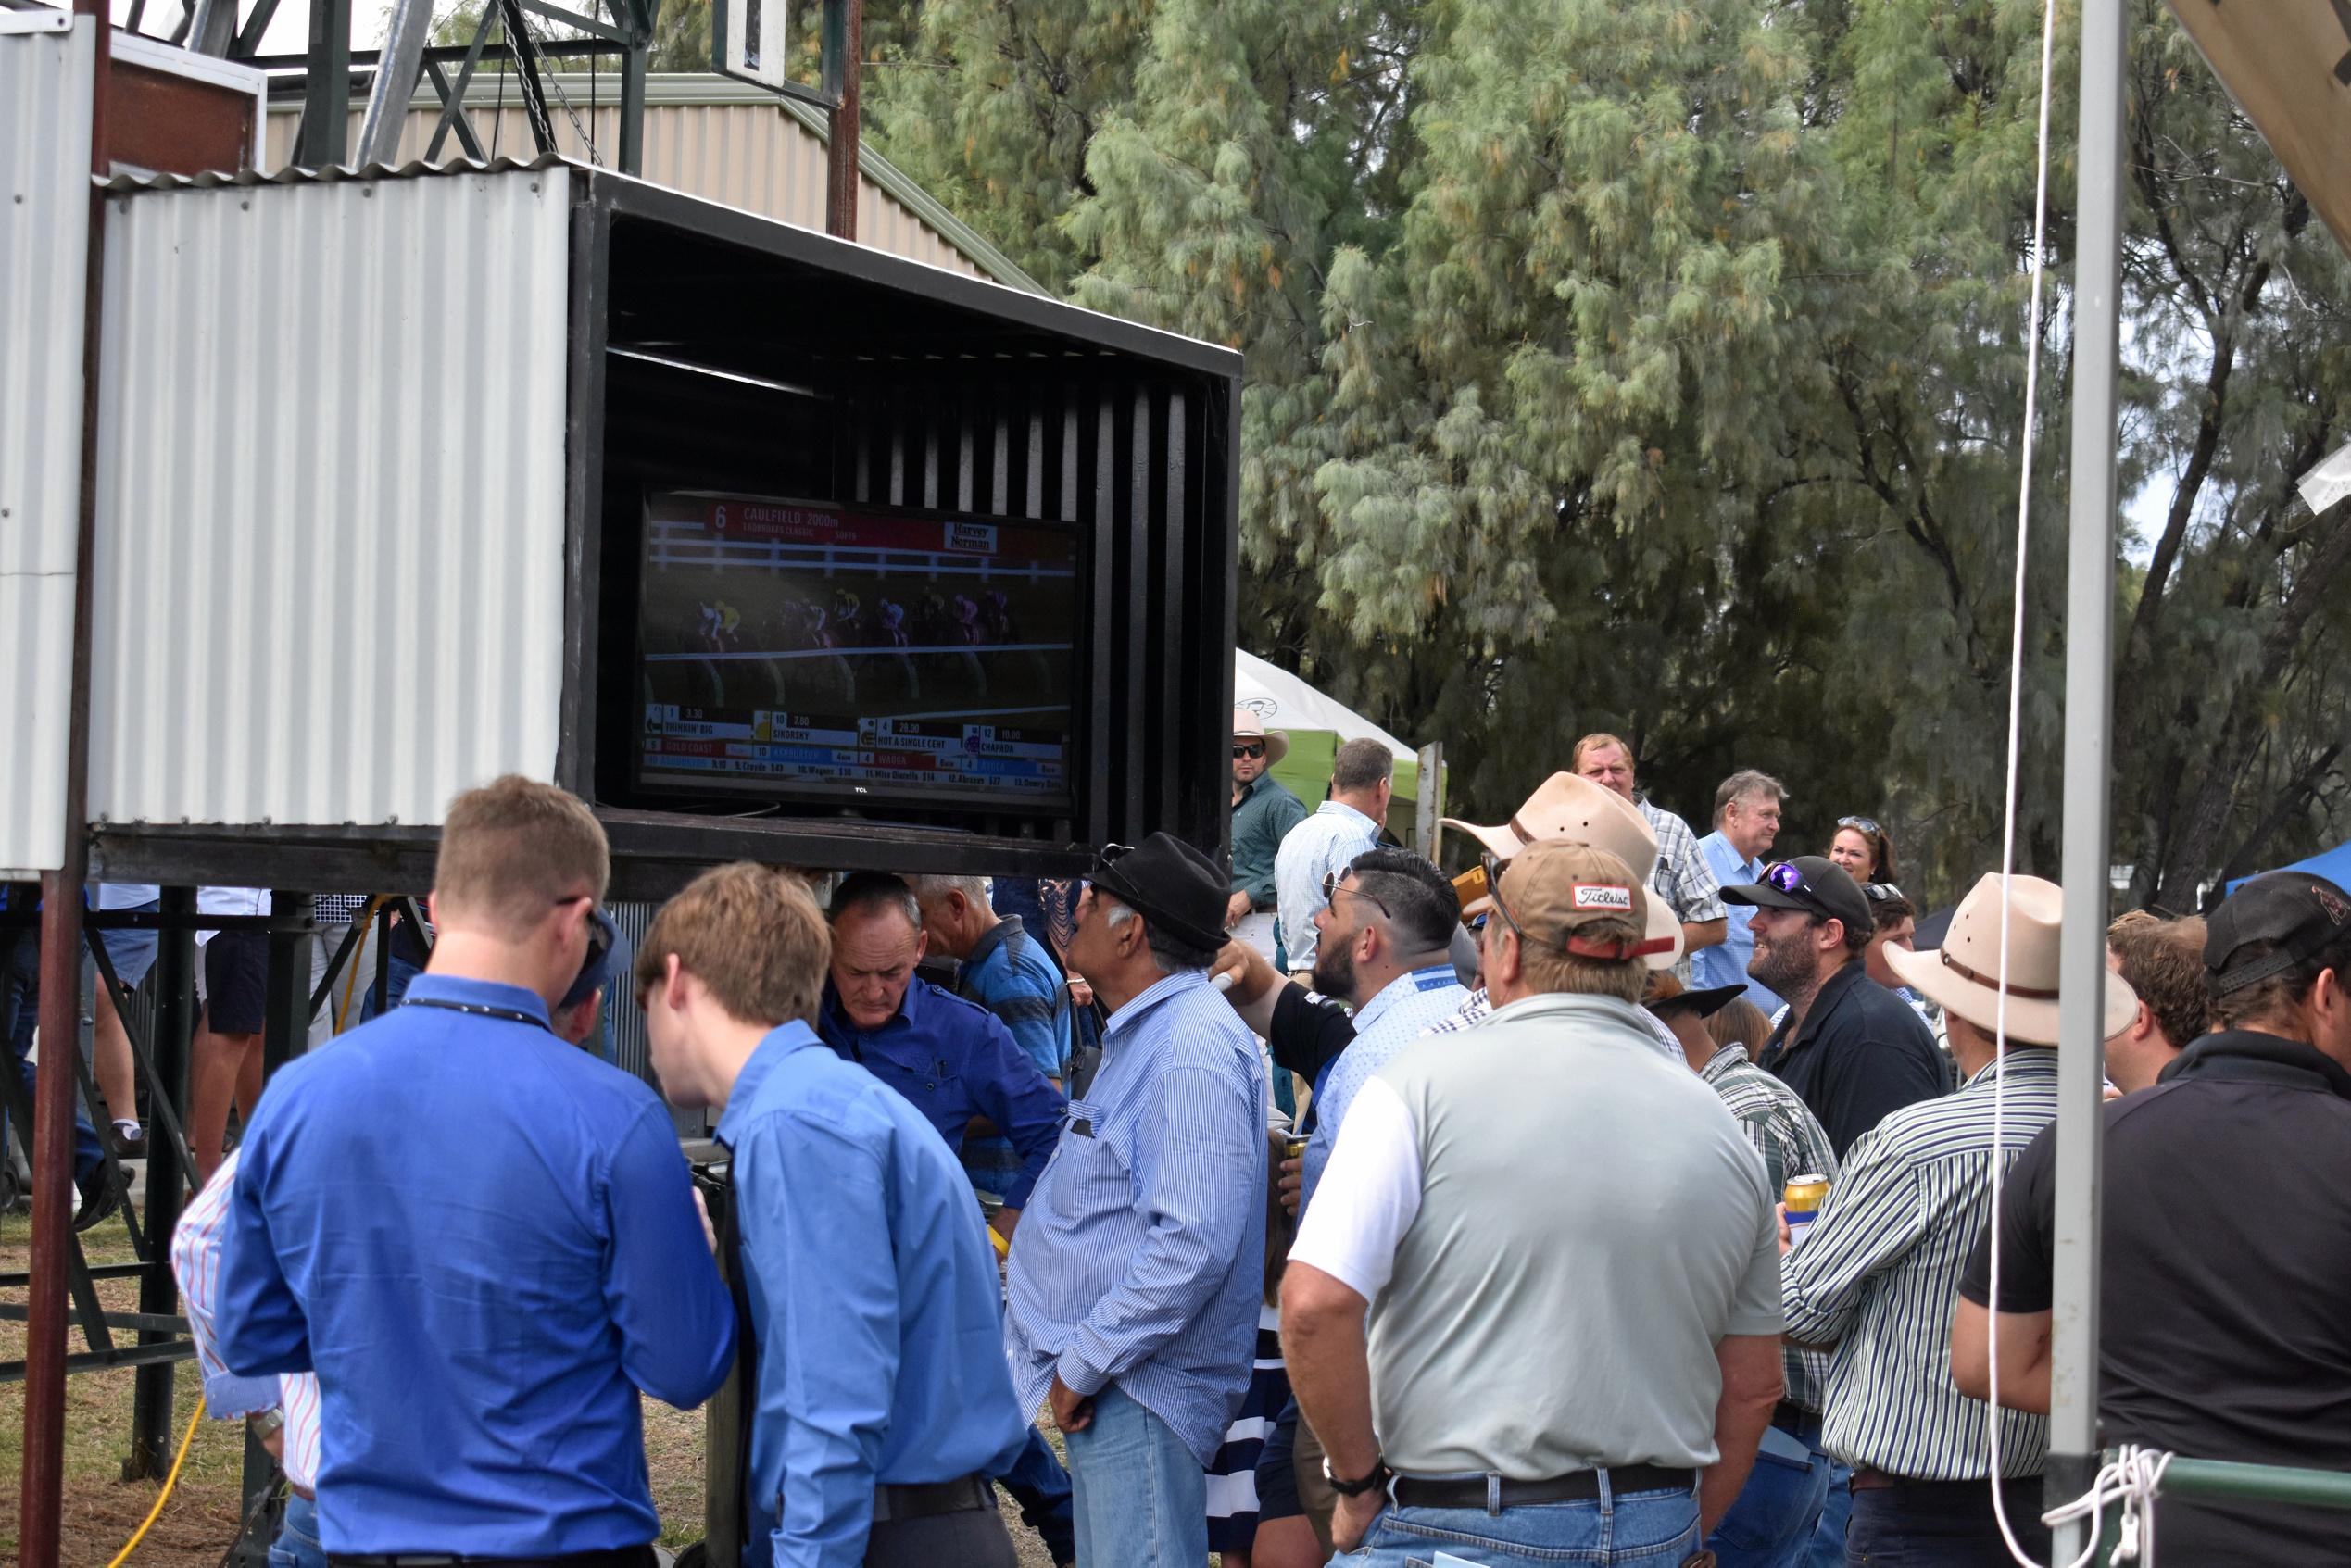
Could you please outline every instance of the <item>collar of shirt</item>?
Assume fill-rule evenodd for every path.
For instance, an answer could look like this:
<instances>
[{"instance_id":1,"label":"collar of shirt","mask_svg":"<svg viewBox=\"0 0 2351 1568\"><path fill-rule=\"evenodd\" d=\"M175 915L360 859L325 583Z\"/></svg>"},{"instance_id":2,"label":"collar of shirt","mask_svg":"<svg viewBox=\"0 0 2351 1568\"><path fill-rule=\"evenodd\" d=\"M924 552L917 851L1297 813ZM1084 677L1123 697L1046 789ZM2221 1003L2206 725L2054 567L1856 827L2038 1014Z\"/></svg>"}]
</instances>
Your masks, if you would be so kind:
<instances>
[{"instance_id":1,"label":"collar of shirt","mask_svg":"<svg viewBox=\"0 0 2351 1568\"><path fill-rule=\"evenodd\" d=\"M2054 1081L2057 1071L2057 1050L2052 1047L2012 1044L2006 1052L1972 1074L1962 1086L1963 1092L2002 1078L2013 1083L2045 1079Z\"/></svg>"},{"instance_id":2,"label":"collar of shirt","mask_svg":"<svg viewBox=\"0 0 2351 1568\"><path fill-rule=\"evenodd\" d=\"M1274 781L1269 768L1261 773L1250 784L1242 788L1237 800L1233 803L1236 808L1250 801Z\"/></svg>"},{"instance_id":3,"label":"collar of shirt","mask_svg":"<svg viewBox=\"0 0 2351 1568\"><path fill-rule=\"evenodd\" d=\"M1367 815L1353 808L1334 798L1326 798L1317 809L1316 815L1343 815L1353 819L1377 835L1380 825Z\"/></svg>"},{"instance_id":4,"label":"collar of shirt","mask_svg":"<svg viewBox=\"0 0 2351 1568\"><path fill-rule=\"evenodd\" d=\"M1766 863L1761 857L1743 860L1723 833L1717 830L1699 839L1699 847L1721 879L1726 871L1738 873L1752 882L1759 881Z\"/></svg>"},{"instance_id":5,"label":"collar of shirt","mask_svg":"<svg viewBox=\"0 0 2351 1568\"><path fill-rule=\"evenodd\" d=\"M1004 916L976 941L962 964L975 968L985 963L993 952L1011 942L1013 937L1024 935L1024 925L1020 916Z\"/></svg>"},{"instance_id":6,"label":"collar of shirt","mask_svg":"<svg viewBox=\"0 0 2351 1568\"><path fill-rule=\"evenodd\" d=\"M842 1005L836 987L829 977L825 982L819 1020L844 1038L877 1038L907 1027L918 1028L924 999L922 995L929 984L918 972L911 974L896 1012L881 1024L870 1028L854 1023ZM978 950L969 961L978 962Z\"/></svg>"},{"instance_id":7,"label":"collar of shirt","mask_svg":"<svg viewBox=\"0 0 2351 1568\"><path fill-rule=\"evenodd\" d=\"M2351 1072L2307 1043L2252 1030L2228 1030L2208 1035L2192 1043L2159 1073L2159 1082L2169 1083L2181 1078L2260 1080L2309 1088L2321 1088L2342 1098L2351 1099Z\"/></svg>"},{"instance_id":8,"label":"collar of shirt","mask_svg":"<svg viewBox=\"0 0 2351 1568\"><path fill-rule=\"evenodd\" d=\"M1356 1033L1360 1035L1371 1030L1384 1014L1400 1002L1412 996L1459 984L1454 969L1449 960L1443 964L1425 967L1398 976L1356 1010L1353 1018Z\"/></svg>"},{"instance_id":9,"label":"collar of shirt","mask_svg":"<svg viewBox=\"0 0 2351 1568\"><path fill-rule=\"evenodd\" d=\"M1205 971L1182 971L1163 977L1109 1015L1104 1026L1105 1041L1132 1031L1152 1009L1185 991L1208 985L1208 976Z\"/></svg>"},{"instance_id":10,"label":"collar of shirt","mask_svg":"<svg viewBox=\"0 0 2351 1568\"><path fill-rule=\"evenodd\" d=\"M1639 1008L1615 997L1581 993L1543 993L1520 998L1505 1006L1496 1008L1489 1014L1485 1027L1495 1027L1510 1022L1553 1019L1565 1021L1614 1022L1633 1031L1644 1045L1653 1037Z\"/></svg>"},{"instance_id":11,"label":"collar of shirt","mask_svg":"<svg viewBox=\"0 0 2351 1568\"><path fill-rule=\"evenodd\" d=\"M1699 1076L1710 1084L1735 1068L1748 1064L1749 1057L1744 1046L1734 1044L1721 1047L1707 1060Z\"/></svg>"},{"instance_id":12,"label":"collar of shirt","mask_svg":"<svg viewBox=\"0 0 2351 1568\"><path fill-rule=\"evenodd\" d=\"M808 1047L828 1048L805 1022L792 1019L767 1033L745 1062L729 1091L724 1110L712 1135L732 1149L739 1138L751 1113L749 1109L761 1084L788 1056Z\"/></svg>"},{"instance_id":13,"label":"collar of shirt","mask_svg":"<svg viewBox=\"0 0 2351 1568\"><path fill-rule=\"evenodd\" d=\"M544 997L522 987L459 976L428 972L416 976L406 990L405 998L409 1001L447 1003L459 1007L495 1008L526 1014L542 1026L551 1027L550 1014Z\"/></svg>"},{"instance_id":14,"label":"collar of shirt","mask_svg":"<svg viewBox=\"0 0 2351 1568\"><path fill-rule=\"evenodd\" d=\"M1793 1050L1816 1036L1854 984L1866 978L1865 966L1857 957L1849 959L1839 970L1821 984L1801 1024L1790 1030L1792 1010L1766 1046L1766 1051L1784 1039L1787 1049Z\"/></svg>"}]
</instances>

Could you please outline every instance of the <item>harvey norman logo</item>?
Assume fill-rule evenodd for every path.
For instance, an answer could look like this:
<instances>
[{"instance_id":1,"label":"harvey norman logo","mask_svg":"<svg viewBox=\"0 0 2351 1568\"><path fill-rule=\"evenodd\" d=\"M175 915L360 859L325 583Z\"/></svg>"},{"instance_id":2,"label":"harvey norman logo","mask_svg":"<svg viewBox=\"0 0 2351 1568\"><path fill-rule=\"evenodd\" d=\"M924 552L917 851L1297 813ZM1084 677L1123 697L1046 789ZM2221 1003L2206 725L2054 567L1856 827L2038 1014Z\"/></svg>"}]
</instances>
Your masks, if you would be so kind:
<instances>
[{"instance_id":1,"label":"harvey norman logo","mask_svg":"<svg viewBox=\"0 0 2351 1568\"><path fill-rule=\"evenodd\" d=\"M1632 891L1629 887L1621 885L1575 884L1572 887L1572 909L1580 911L1617 912L1629 913L1633 908Z\"/></svg>"},{"instance_id":2,"label":"harvey norman logo","mask_svg":"<svg viewBox=\"0 0 2351 1568\"><path fill-rule=\"evenodd\" d=\"M951 521L946 523L945 547L949 550L972 553L993 554L998 546L998 530L994 525Z\"/></svg>"}]
</instances>

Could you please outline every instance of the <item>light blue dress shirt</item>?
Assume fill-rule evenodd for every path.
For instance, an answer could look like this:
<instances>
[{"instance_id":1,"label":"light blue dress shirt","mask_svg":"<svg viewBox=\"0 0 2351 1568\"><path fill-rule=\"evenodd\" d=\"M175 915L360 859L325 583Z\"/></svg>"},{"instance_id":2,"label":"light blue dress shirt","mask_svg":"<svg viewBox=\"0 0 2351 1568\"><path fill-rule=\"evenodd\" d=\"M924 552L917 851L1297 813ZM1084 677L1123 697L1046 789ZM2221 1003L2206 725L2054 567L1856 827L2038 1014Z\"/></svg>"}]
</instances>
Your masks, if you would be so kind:
<instances>
[{"instance_id":1,"label":"light blue dress shirt","mask_svg":"<svg viewBox=\"0 0 2351 1568\"><path fill-rule=\"evenodd\" d=\"M1326 799L1314 813L1288 833L1276 855L1275 874L1278 897L1279 931L1288 963L1293 972L1311 969L1317 951L1318 936L1312 917L1328 903L1322 887L1329 872L1344 871L1355 859L1377 846L1379 824L1367 815L1339 801Z\"/></svg>"},{"instance_id":2,"label":"light blue dress shirt","mask_svg":"<svg viewBox=\"0 0 2351 1568\"><path fill-rule=\"evenodd\" d=\"M1444 1019L1456 1013L1470 997L1450 960L1395 978L1354 1013L1355 1037L1326 1072L1313 1105L1315 1125L1303 1158L1301 1213L1311 1203L1347 1110L1357 1092L1380 1068Z\"/></svg>"},{"instance_id":3,"label":"light blue dress shirt","mask_svg":"<svg viewBox=\"0 0 2351 1568\"><path fill-rule=\"evenodd\" d=\"M1267 1170L1264 1082L1254 1037L1201 971L1165 976L1110 1016L1100 1065L1086 1097L1070 1102L1070 1121L1020 1223L1010 1254L1004 1342L1022 1410L1038 1409L1055 1374L1082 1396L1113 1383L1165 1424L1205 1466L1213 1456L1251 1379L1263 1278Z\"/></svg>"},{"instance_id":4,"label":"light blue dress shirt","mask_svg":"<svg viewBox=\"0 0 2351 1568\"><path fill-rule=\"evenodd\" d=\"M1754 947L1751 927L1754 908L1723 900L1728 923L1724 943L1697 951L1691 958L1694 985L1701 989L1740 983L1746 987L1746 998L1771 1019L1786 1005L1784 999L1749 976L1747 971ZM1758 883L1767 863L1761 859L1743 862L1719 830L1699 840L1698 848L1723 887Z\"/></svg>"},{"instance_id":5,"label":"light blue dress shirt","mask_svg":"<svg viewBox=\"0 0 2351 1568\"><path fill-rule=\"evenodd\" d=\"M759 1359L748 1492L753 1520L780 1568L856 1568L865 1558L876 1485L924 1485L1008 1470L1029 1432L1000 1351L995 1261L976 1201L960 1165L921 1111L866 1071L835 1055L804 1022L790 1022L769 1033L737 1076L715 1135L731 1149L746 1288Z\"/></svg>"},{"instance_id":6,"label":"light blue dress shirt","mask_svg":"<svg viewBox=\"0 0 2351 1568\"><path fill-rule=\"evenodd\" d=\"M404 1004L282 1069L260 1101L244 1140L223 1239L216 1327L223 1361L245 1376L317 1371L321 1393L321 1537L329 1552L529 1558L641 1546L659 1535L642 1441L639 1390L689 1410L717 1391L735 1359L735 1312L692 1202L689 1173L667 1110L646 1085L551 1034L542 998L514 986L426 973L413 981Z\"/></svg>"}]
</instances>

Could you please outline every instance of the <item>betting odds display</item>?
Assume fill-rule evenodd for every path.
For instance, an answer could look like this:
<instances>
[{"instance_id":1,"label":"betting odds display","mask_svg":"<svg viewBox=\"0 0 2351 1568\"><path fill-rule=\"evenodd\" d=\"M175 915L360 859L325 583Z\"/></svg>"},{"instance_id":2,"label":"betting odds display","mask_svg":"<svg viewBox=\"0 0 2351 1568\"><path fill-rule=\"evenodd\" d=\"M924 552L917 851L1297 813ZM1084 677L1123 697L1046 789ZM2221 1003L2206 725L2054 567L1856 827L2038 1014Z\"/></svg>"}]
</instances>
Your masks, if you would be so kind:
<instances>
[{"instance_id":1,"label":"betting odds display","mask_svg":"<svg viewBox=\"0 0 2351 1568\"><path fill-rule=\"evenodd\" d=\"M1077 558L1074 534L1049 526L899 515L735 495L676 492L647 500L643 580L641 784L715 790L1050 801L1068 797Z\"/></svg>"}]
</instances>

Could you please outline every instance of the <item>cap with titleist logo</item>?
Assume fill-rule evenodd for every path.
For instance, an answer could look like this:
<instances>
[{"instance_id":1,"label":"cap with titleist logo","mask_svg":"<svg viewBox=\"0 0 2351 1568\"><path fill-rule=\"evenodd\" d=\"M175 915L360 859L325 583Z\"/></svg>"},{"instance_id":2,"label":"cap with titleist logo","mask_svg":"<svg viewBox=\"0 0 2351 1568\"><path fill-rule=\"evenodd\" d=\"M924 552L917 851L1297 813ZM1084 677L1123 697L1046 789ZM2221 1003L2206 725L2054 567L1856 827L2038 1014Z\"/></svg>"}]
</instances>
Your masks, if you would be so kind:
<instances>
[{"instance_id":1,"label":"cap with titleist logo","mask_svg":"<svg viewBox=\"0 0 2351 1568\"><path fill-rule=\"evenodd\" d=\"M2351 896L2325 878L2307 872L2283 871L2255 877L2228 897L2208 916L2205 961L2210 993L2219 997L2294 969L2351 934ZM2268 951L2247 954L2246 947L2266 945Z\"/></svg>"},{"instance_id":2,"label":"cap with titleist logo","mask_svg":"<svg viewBox=\"0 0 2351 1568\"><path fill-rule=\"evenodd\" d=\"M1627 862L1609 851L1583 844L1553 839L1532 845L1513 858L1503 874L1498 895L1497 910L1522 938L1581 957L1618 962L1673 948L1674 938L1648 935L1648 895Z\"/></svg>"},{"instance_id":3,"label":"cap with titleist logo","mask_svg":"<svg viewBox=\"0 0 2351 1568\"><path fill-rule=\"evenodd\" d=\"M1597 884L1578 883L1572 885L1572 907L1578 911L1600 911L1628 914L1633 910L1633 896L1629 886L1618 884Z\"/></svg>"}]
</instances>

